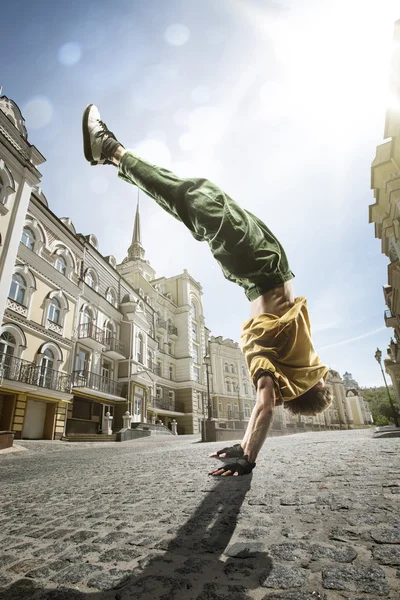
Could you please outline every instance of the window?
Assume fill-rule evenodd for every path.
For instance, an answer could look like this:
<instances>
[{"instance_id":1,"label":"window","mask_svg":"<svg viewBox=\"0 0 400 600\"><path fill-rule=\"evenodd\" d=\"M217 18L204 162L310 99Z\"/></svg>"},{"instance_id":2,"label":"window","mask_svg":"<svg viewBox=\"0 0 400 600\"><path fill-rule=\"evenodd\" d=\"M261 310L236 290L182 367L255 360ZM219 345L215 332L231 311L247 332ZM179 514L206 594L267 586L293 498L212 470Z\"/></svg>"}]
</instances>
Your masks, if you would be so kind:
<instances>
[{"instance_id":1,"label":"window","mask_svg":"<svg viewBox=\"0 0 400 600\"><path fill-rule=\"evenodd\" d=\"M76 370L81 372L89 370L89 365L90 357L89 353L84 351L85 350L81 350L77 353L76 360L76 364L75 366Z\"/></svg>"},{"instance_id":2,"label":"window","mask_svg":"<svg viewBox=\"0 0 400 600\"><path fill-rule=\"evenodd\" d=\"M228 419L231 419L232 417L232 410L231 405L229 402L227 405L227 415Z\"/></svg>"},{"instance_id":3,"label":"window","mask_svg":"<svg viewBox=\"0 0 400 600\"><path fill-rule=\"evenodd\" d=\"M95 289L96 283L95 278L93 272L89 270L89 271L86 272L85 279L85 283L90 287L94 289Z\"/></svg>"},{"instance_id":4,"label":"window","mask_svg":"<svg viewBox=\"0 0 400 600\"><path fill-rule=\"evenodd\" d=\"M54 371L54 363L55 359L54 354L50 349L46 349L43 354L41 361L40 368L39 381L39 385L45 387L51 387L52 380L54 376L53 369Z\"/></svg>"},{"instance_id":5,"label":"window","mask_svg":"<svg viewBox=\"0 0 400 600\"><path fill-rule=\"evenodd\" d=\"M228 380L226 380L226 386L227 392L231 392L231 382Z\"/></svg>"},{"instance_id":6,"label":"window","mask_svg":"<svg viewBox=\"0 0 400 600\"><path fill-rule=\"evenodd\" d=\"M13 370L13 362L12 358L14 354L17 344L15 339L13 335L9 332L5 330L0 337L0 382L2 376L7 376L7 370Z\"/></svg>"},{"instance_id":7,"label":"window","mask_svg":"<svg viewBox=\"0 0 400 600\"><path fill-rule=\"evenodd\" d=\"M242 376L245 377L247 376L246 369L244 365L243 364L241 368L242 374Z\"/></svg>"},{"instance_id":8,"label":"window","mask_svg":"<svg viewBox=\"0 0 400 600\"><path fill-rule=\"evenodd\" d=\"M160 376L162 376L163 372L162 366L162 362L159 358L157 361L157 374Z\"/></svg>"},{"instance_id":9,"label":"window","mask_svg":"<svg viewBox=\"0 0 400 600\"><path fill-rule=\"evenodd\" d=\"M231 364L230 367L230 371L231 373L235 373L235 368L233 364Z\"/></svg>"},{"instance_id":10,"label":"window","mask_svg":"<svg viewBox=\"0 0 400 600\"><path fill-rule=\"evenodd\" d=\"M90 324L92 320L92 316L91 311L87 308L86 307L84 311L82 314L82 323L85 324Z\"/></svg>"},{"instance_id":11,"label":"window","mask_svg":"<svg viewBox=\"0 0 400 600\"><path fill-rule=\"evenodd\" d=\"M112 374L112 363L104 360L102 366L101 373L102 377L104 377L110 379Z\"/></svg>"},{"instance_id":12,"label":"window","mask_svg":"<svg viewBox=\"0 0 400 600\"><path fill-rule=\"evenodd\" d=\"M153 368L153 360L152 353L151 349L148 349L147 354L147 366L151 371Z\"/></svg>"},{"instance_id":13,"label":"window","mask_svg":"<svg viewBox=\"0 0 400 600\"><path fill-rule=\"evenodd\" d=\"M195 304L192 300L191 305L191 315L192 319L197 320L197 313Z\"/></svg>"},{"instance_id":14,"label":"window","mask_svg":"<svg viewBox=\"0 0 400 600\"><path fill-rule=\"evenodd\" d=\"M161 399L162 397L162 388L158 386L156 388L156 399Z\"/></svg>"},{"instance_id":15,"label":"window","mask_svg":"<svg viewBox=\"0 0 400 600\"><path fill-rule=\"evenodd\" d=\"M234 407L234 412L235 416L238 416L239 414L239 408L238 404L235 404Z\"/></svg>"},{"instance_id":16,"label":"window","mask_svg":"<svg viewBox=\"0 0 400 600\"><path fill-rule=\"evenodd\" d=\"M54 354L50 349L46 349L43 354L43 355L41 363L42 368L47 369L52 369L54 366L54 361L55 359Z\"/></svg>"},{"instance_id":17,"label":"window","mask_svg":"<svg viewBox=\"0 0 400 600\"><path fill-rule=\"evenodd\" d=\"M194 363L199 364L199 346L195 344L193 344L193 357Z\"/></svg>"},{"instance_id":18,"label":"window","mask_svg":"<svg viewBox=\"0 0 400 600\"><path fill-rule=\"evenodd\" d=\"M114 329L112 324L109 320L106 324L105 329L105 341L107 342L111 342L111 341L114 337Z\"/></svg>"},{"instance_id":19,"label":"window","mask_svg":"<svg viewBox=\"0 0 400 600\"><path fill-rule=\"evenodd\" d=\"M159 350L163 350L163 339L161 337L157 337L157 339Z\"/></svg>"},{"instance_id":20,"label":"window","mask_svg":"<svg viewBox=\"0 0 400 600\"><path fill-rule=\"evenodd\" d=\"M200 380L200 368L198 367L194 367L193 371L194 375L194 381L199 382Z\"/></svg>"},{"instance_id":21,"label":"window","mask_svg":"<svg viewBox=\"0 0 400 600\"><path fill-rule=\"evenodd\" d=\"M168 354L172 355L173 353L173 349L172 344L169 340L169 342L167 342L167 350Z\"/></svg>"},{"instance_id":22,"label":"window","mask_svg":"<svg viewBox=\"0 0 400 600\"><path fill-rule=\"evenodd\" d=\"M61 306L59 301L55 298L53 298L49 306L48 317L49 320L57 324L60 324L61 316Z\"/></svg>"},{"instance_id":23,"label":"window","mask_svg":"<svg viewBox=\"0 0 400 600\"><path fill-rule=\"evenodd\" d=\"M245 418L250 418L250 409L249 404L245 403L244 408Z\"/></svg>"},{"instance_id":24,"label":"window","mask_svg":"<svg viewBox=\"0 0 400 600\"><path fill-rule=\"evenodd\" d=\"M19 274L17 273L12 276L12 282L10 288L9 297L20 304L24 304L25 295L27 287L25 279Z\"/></svg>"},{"instance_id":25,"label":"window","mask_svg":"<svg viewBox=\"0 0 400 600\"><path fill-rule=\"evenodd\" d=\"M28 227L24 227L21 239L21 243L22 243L27 247L32 250L34 249L35 239L35 235L32 230Z\"/></svg>"},{"instance_id":26,"label":"window","mask_svg":"<svg viewBox=\"0 0 400 600\"><path fill-rule=\"evenodd\" d=\"M197 341L198 337L198 327L196 322L192 320L192 339Z\"/></svg>"},{"instance_id":27,"label":"window","mask_svg":"<svg viewBox=\"0 0 400 600\"><path fill-rule=\"evenodd\" d=\"M115 292L110 288L107 292L106 299L108 302L114 306L115 306L116 302Z\"/></svg>"},{"instance_id":28,"label":"window","mask_svg":"<svg viewBox=\"0 0 400 600\"><path fill-rule=\"evenodd\" d=\"M218 403L218 412L221 413L222 413L223 408L222 407L222 401L219 400Z\"/></svg>"},{"instance_id":29,"label":"window","mask_svg":"<svg viewBox=\"0 0 400 600\"><path fill-rule=\"evenodd\" d=\"M173 380L174 373L173 366L171 363L169 366L169 379L172 380Z\"/></svg>"},{"instance_id":30,"label":"window","mask_svg":"<svg viewBox=\"0 0 400 600\"><path fill-rule=\"evenodd\" d=\"M174 401L174 391L170 390L169 393L169 399L170 401Z\"/></svg>"},{"instance_id":31,"label":"window","mask_svg":"<svg viewBox=\"0 0 400 600\"><path fill-rule=\"evenodd\" d=\"M225 372L229 372L229 368L227 363L224 363L224 370Z\"/></svg>"},{"instance_id":32,"label":"window","mask_svg":"<svg viewBox=\"0 0 400 600\"><path fill-rule=\"evenodd\" d=\"M136 354L137 360L138 362L143 364L143 358L144 360L143 351L143 337L141 333L138 333L137 338L137 343Z\"/></svg>"},{"instance_id":33,"label":"window","mask_svg":"<svg viewBox=\"0 0 400 600\"><path fill-rule=\"evenodd\" d=\"M247 396L248 394L248 388L247 384L243 384L244 391L244 395Z\"/></svg>"},{"instance_id":34,"label":"window","mask_svg":"<svg viewBox=\"0 0 400 600\"><path fill-rule=\"evenodd\" d=\"M67 265L65 260L62 256L58 255L56 258L54 266L59 272L65 276L66 274L67 269Z\"/></svg>"}]
</instances>

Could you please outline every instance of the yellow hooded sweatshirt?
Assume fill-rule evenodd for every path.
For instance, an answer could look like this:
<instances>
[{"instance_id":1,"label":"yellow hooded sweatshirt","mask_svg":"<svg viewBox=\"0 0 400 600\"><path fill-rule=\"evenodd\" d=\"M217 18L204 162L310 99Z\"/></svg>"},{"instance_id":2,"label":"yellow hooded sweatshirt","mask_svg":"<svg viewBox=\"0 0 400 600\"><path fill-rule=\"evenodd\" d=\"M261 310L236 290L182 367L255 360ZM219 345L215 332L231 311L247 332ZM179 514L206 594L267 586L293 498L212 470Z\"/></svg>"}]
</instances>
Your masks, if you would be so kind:
<instances>
[{"instance_id":1,"label":"yellow hooded sweatshirt","mask_svg":"<svg viewBox=\"0 0 400 600\"><path fill-rule=\"evenodd\" d=\"M262 314L245 322L242 327L241 344L252 380L256 384L258 374L262 371L268 371L273 375L278 388L281 401L287 402L303 394L314 386L323 376L325 380L328 373L328 367L323 365L314 349L311 338L311 331L306 298L300 297L295 299L295 304L281 317L267 313Z\"/></svg>"}]
</instances>

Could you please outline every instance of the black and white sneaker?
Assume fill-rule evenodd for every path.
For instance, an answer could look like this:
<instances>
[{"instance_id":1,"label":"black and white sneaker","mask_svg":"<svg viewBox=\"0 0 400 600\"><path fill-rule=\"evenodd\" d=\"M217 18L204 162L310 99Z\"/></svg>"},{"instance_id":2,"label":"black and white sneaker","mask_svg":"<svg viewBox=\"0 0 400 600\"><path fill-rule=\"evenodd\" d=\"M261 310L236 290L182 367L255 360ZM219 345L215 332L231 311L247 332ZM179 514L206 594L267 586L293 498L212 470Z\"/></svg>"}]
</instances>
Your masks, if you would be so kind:
<instances>
[{"instance_id":1,"label":"black and white sneaker","mask_svg":"<svg viewBox=\"0 0 400 600\"><path fill-rule=\"evenodd\" d=\"M105 123L101 121L98 108L93 104L89 104L85 109L82 122L83 142L83 146L85 158L93 165L104 164L113 164L112 157L118 146L122 146L115 136L107 127Z\"/></svg>"}]
</instances>

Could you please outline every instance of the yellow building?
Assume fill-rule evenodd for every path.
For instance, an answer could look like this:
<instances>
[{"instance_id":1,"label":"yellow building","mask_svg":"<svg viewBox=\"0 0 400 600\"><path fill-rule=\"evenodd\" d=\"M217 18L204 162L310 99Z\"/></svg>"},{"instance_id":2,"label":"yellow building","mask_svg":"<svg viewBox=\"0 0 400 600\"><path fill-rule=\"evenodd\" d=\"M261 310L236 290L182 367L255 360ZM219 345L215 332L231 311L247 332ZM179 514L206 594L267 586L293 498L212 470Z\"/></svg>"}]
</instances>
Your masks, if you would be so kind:
<instances>
[{"instance_id":1,"label":"yellow building","mask_svg":"<svg viewBox=\"0 0 400 600\"><path fill-rule=\"evenodd\" d=\"M47 208L47 201L40 191L36 190L31 196L27 214L23 226L16 261L9 288L4 317L0 332L0 429L13 430L16 438L22 437L27 438L61 439L65 428L67 407L72 400L69 370L73 346L74 318L78 292L78 265L76 257L69 249L74 242L68 230Z\"/></svg>"}]
</instances>

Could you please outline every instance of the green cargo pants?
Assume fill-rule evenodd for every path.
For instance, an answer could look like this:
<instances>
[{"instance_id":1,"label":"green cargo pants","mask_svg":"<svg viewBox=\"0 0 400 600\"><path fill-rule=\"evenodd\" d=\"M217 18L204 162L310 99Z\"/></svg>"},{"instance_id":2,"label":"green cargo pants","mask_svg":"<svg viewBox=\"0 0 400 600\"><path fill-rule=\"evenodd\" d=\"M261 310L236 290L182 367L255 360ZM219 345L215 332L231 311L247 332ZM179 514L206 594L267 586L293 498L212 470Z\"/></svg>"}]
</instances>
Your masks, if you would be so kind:
<instances>
[{"instance_id":1,"label":"green cargo pants","mask_svg":"<svg viewBox=\"0 0 400 600\"><path fill-rule=\"evenodd\" d=\"M135 185L151 197L166 211L185 224L196 240L207 242L225 277L244 288L247 298L251 301L266 292L293 278L284 249L272 233L261 220L242 208L219 188L208 180L195 178L182 179L169 171L150 164L130 152L125 152L119 164L119 177Z\"/></svg>"}]
</instances>

